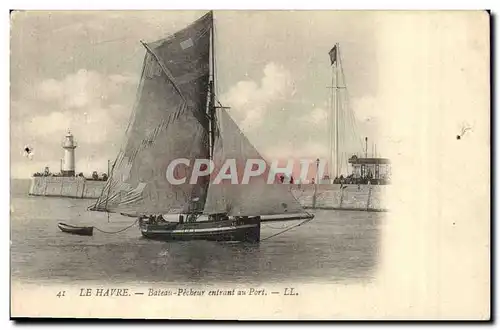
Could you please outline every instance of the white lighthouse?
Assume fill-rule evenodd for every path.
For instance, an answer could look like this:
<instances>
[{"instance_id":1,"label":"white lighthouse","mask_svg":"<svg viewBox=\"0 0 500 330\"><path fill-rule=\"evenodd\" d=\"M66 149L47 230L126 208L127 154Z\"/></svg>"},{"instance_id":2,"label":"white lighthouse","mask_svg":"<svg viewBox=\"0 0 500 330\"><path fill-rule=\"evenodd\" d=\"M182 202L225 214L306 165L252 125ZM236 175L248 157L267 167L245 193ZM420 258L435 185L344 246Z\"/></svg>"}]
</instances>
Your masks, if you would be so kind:
<instances>
[{"instance_id":1,"label":"white lighthouse","mask_svg":"<svg viewBox=\"0 0 500 330\"><path fill-rule=\"evenodd\" d=\"M66 134L64 142L62 144L64 151L64 159L62 167L62 175L67 177L71 177L75 176L75 150L77 146L72 134L69 129L67 134Z\"/></svg>"}]
</instances>

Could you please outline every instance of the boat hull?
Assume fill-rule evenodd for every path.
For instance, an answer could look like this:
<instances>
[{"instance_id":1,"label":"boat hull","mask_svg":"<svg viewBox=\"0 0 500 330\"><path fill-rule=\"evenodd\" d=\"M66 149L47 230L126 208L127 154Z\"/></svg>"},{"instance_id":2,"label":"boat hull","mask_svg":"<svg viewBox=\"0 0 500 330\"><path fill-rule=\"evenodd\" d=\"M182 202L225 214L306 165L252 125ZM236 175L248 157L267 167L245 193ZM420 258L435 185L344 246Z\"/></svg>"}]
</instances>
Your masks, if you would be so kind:
<instances>
[{"instance_id":1,"label":"boat hull","mask_svg":"<svg viewBox=\"0 0 500 330\"><path fill-rule=\"evenodd\" d=\"M150 223L140 223L140 228L142 236L149 239L165 241L179 241L196 240L219 241L231 241L250 242L254 243L260 241L260 217L256 217L243 220L228 219L230 220L212 221L188 222L183 223L173 222L166 222L154 224Z\"/></svg>"}]
</instances>

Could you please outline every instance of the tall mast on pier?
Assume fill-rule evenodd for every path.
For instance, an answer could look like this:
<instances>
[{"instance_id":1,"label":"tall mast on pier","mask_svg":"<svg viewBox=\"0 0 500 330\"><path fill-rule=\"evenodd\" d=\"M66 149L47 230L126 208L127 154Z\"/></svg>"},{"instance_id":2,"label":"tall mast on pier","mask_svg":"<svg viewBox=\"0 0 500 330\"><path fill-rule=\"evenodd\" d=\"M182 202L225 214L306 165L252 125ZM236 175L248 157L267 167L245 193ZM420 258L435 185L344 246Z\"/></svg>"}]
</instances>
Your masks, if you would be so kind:
<instances>
[{"instance_id":1,"label":"tall mast on pier","mask_svg":"<svg viewBox=\"0 0 500 330\"><path fill-rule=\"evenodd\" d=\"M330 157L329 162L332 166L331 173L335 173L335 177L340 176L340 163L339 140L339 89L341 88L339 85L339 77L338 73L340 61L339 51L339 43L336 43L329 53L332 67L332 81L331 86L327 87L331 90L330 116L334 121L333 132L329 131L329 145ZM333 167L334 162L335 163L334 170Z\"/></svg>"}]
</instances>

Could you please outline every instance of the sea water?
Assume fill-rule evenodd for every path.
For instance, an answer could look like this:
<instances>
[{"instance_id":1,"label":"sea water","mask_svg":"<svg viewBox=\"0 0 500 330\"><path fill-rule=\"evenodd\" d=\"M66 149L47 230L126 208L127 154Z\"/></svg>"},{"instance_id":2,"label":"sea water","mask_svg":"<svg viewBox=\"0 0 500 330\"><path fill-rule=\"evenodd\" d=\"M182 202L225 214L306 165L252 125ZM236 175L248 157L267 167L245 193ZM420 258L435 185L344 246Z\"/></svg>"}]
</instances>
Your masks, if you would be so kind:
<instances>
[{"instance_id":1,"label":"sea water","mask_svg":"<svg viewBox=\"0 0 500 330\"><path fill-rule=\"evenodd\" d=\"M13 281L41 283L89 282L104 283L162 283L229 282L234 283L329 282L369 281L374 275L377 265L380 246L380 230L385 213L358 211L346 211L308 210L316 215L312 221L266 240L266 238L300 222L296 221L262 224L261 233L262 242L257 244L210 242L206 241L160 242L142 238L137 225L117 234L108 234L95 230L92 237L73 235L61 232L57 226L58 221L74 225L93 226L108 232L117 231L132 224L136 219L119 215L88 211L87 207L94 201L80 199L28 196L29 180L11 180L11 276Z\"/></svg>"}]
</instances>

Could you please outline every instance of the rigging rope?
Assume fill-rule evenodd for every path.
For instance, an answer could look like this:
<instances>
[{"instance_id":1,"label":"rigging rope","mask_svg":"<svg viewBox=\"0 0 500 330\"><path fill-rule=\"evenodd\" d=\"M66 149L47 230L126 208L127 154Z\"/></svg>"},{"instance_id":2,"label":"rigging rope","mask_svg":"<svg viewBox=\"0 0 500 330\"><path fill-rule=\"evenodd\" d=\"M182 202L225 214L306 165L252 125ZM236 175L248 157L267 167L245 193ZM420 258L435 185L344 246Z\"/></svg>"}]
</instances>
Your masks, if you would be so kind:
<instances>
[{"instance_id":1,"label":"rigging rope","mask_svg":"<svg viewBox=\"0 0 500 330\"><path fill-rule=\"evenodd\" d=\"M298 224L288 227L281 231L277 233L260 240L261 241L263 241L279 235L285 232L300 226L314 219L315 218L308 218L310 219L306 219ZM292 189L291 187L289 191L293 198L300 204L300 203L293 193L292 194ZM313 215L305 209L302 210L308 215ZM267 227L274 229L278 229L279 228L274 228L270 226Z\"/></svg>"},{"instance_id":2,"label":"rigging rope","mask_svg":"<svg viewBox=\"0 0 500 330\"><path fill-rule=\"evenodd\" d=\"M308 219L306 219L298 224L295 225L287 228L282 231L272 235L260 240L261 242L279 235L285 233L285 232L300 226L314 219L312 218Z\"/></svg>"},{"instance_id":3,"label":"rigging rope","mask_svg":"<svg viewBox=\"0 0 500 330\"><path fill-rule=\"evenodd\" d=\"M361 150L365 151L364 150L362 137L359 134L359 127L352 111L349 111L348 113L352 123L353 134L358 140L359 146L361 146ZM348 92L347 94L347 83L345 77L344 69L342 63L342 58L343 57L339 56L341 75L345 88L346 92L344 96L345 100L345 103L347 103L347 107L350 108L350 96Z\"/></svg>"},{"instance_id":4,"label":"rigging rope","mask_svg":"<svg viewBox=\"0 0 500 330\"><path fill-rule=\"evenodd\" d=\"M92 227L95 229L103 233L110 234L115 234L120 233L134 226L138 222L138 218L135 222L130 225L122 229L115 232L111 232L102 230L94 226Z\"/></svg>"},{"instance_id":5,"label":"rigging rope","mask_svg":"<svg viewBox=\"0 0 500 330\"><path fill-rule=\"evenodd\" d=\"M284 227L274 227L270 225L263 225L265 226L272 229L285 229L289 227L282 228Z\"/></svg>"}]
</instances>

